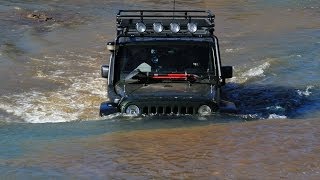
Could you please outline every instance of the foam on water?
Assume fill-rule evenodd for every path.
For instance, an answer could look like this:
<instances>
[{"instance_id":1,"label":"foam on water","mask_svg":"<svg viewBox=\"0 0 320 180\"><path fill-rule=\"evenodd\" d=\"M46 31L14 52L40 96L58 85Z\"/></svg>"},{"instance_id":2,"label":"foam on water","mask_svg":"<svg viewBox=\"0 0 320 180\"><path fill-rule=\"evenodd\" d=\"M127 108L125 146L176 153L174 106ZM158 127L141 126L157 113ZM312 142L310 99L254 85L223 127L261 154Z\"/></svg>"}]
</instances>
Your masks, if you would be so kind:
<instances>
[{"instance_id":1,"label":"foam on water","mask_svg":"<svg viewBox=\"0 0 320 180\"><path fill-rule=\"evenodd\" d=\"M98 118L99 106L101 102L107 100L106 87L106 83L105 79L100 78L99 70L97 69L97 59L89 55L83 55L68 51L66 53L54 56L32 57L30 62L34 67L34 74L32 78L35 80L39 80L48 81L49 84L56 83L61 84L61 86L51 90L52 91L33 90L15 94L8 94L0 97L0 109L18 118L22 119L26 122L34 123L61 122L91 119L93 120ZM80 68L84 70L84 72L79 72Z\"/></svg>"},{"instance_id":2,"label":"foam on water","mask_svg":"<svg viewBox=\"0 0 320 180\"><path fill-rule=\"evenodd\" d=\"M231 78L229 81L229 82L238 83L244 83L251 79L259 77L263 77L266 75L264 74L267 69L270 68L271 64L271 61L272 63L273 59L267 59L267 61L262 64L258 65L255 67L251 67L250 69L246 70L244 69L247 67L241 67L235 68L235 77Z\"/></svg>"},{"instance_id":3,"label":"foam on water","mask_svg":"<svg viewBox=\"0 0 320 180\"><path fill-rule=\"evenodd\" d=\"M16 6L12 8L15 10L21 10L21 7Z\"/></svg>"},{"instance_id":4,"label":"foam on water","mask_svg":"<svg viewBox=\"0 0 320 180\"><path fill-rule=\"evenodd\" d=\"M234 48L228 48L230 49L226 49L225 52L226 53L233 53L238 52L244 48L236 48L232 49Z\"/></svg>"},{"instance_id":5,"label":"foam on water","mask_svg":"<svg viewBox=\"0 0 320 180\"><path fill-rule=\"evenodd\" d=\"M33 91L14 95L1 97L1 100L6 103L0 104L0 108L6 111L6 112L22 118L27 122L33 123L62 122L84 119L96 119L98 116L98 109L101 101L103 101L106 97L106 93L103 80L97 77L100 75L97 73L93 74L85 74L79 77L70 79L74 83L69 88L56 91L44 92Z\"/></svg>"},{"instance_id":6,"label":"foam on water","mask_svg":"<svg viewBox=\"0 0 320 180\"><path fill-rule=\"evenodd\" d=\"M270 114L268 118L269 119L287 119L287 116L274 114Z\"/></svg>"},{"instance_id":7,"label":"foam on water","mask_svg":"<svg viewBox=\"0 0 320 180\"><path fill-rule=\"evenodd\" d=\"M255 67L242 74L243 77L251 77L260 76L264 76L264 70L270 67L270 63L268 62L266 62L261 65L257 67Z\"/></svg>"},{"instance_id":8,"label":"foam on water","mask_svg":"<svg viewBox=\"0 0 320 180\"><path fill-rule=\"evenodd\" d=\"M314 88L314 86L307 86L305 90L304 91L300 90L297 90L297 93L301 96L310 96L312 94L310 90Z\"/></svg>"}]
</instances>

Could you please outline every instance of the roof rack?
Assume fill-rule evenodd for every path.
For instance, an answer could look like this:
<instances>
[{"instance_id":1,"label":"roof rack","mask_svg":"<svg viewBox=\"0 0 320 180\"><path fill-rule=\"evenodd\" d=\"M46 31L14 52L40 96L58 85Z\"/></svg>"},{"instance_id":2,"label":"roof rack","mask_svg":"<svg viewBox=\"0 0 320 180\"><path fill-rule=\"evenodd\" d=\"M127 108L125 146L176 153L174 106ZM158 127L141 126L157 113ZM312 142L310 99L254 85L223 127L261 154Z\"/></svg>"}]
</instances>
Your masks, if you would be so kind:
<instances>
[{"instance_id":1,"label":"roof rack","mask_svg":"<svg viewBox=\"0 0 320 180\"><path fill-rule=\"evenodd\" d=\"M119 10L117 17L117 35L145 36L170 36L183 35L187 36L208 35L212 35L214 30L214 23L215 15L209 11L197 10ZM161 31L156 31L154 28L154 23L162 26ZM171 24L176 24L179 26L176 32L171 29ZM189 26L191 23L195 29L190 31ZM138 24L142 26L143 29L140 32L138 29Z\"/></svg>"}]
</instances>

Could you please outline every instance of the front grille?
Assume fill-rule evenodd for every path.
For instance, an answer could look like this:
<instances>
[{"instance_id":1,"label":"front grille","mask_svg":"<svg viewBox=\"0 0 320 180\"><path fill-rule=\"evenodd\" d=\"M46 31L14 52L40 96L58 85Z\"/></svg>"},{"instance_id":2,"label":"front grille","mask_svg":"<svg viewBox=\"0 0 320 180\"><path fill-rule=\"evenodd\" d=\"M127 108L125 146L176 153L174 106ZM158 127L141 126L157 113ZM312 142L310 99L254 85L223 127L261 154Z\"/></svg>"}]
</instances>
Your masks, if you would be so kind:
<instances>
[{"instance_id":1,"label":"front grille","mask_svg":"<svg viewBox=\"0 0 320 180\"><path fill-rule=\"evenodd\" d=\"M150 105L146 105L141 107L142 111L142 114L160 114L158 115L165 114L196 114L197 112L197 107L191 106L172 105L160 105L156 106Z\"/></svg>"},{"instance_id":2,"label":"front grille","mask_svg":"<svg viewBox=\"0 0 320 180\"><path fill-rule=\"evenodd\" d=\"M194 115L198 114L198 108L202 105L207 105L211 107L213 111L217 111L217 105L212 101L204 99L191 99L183 100L185 99L178 101L179 100L161 99L163 100L155 99L157 100L151 99L146 100L138 99L128 99L120 103L120 108L122 113L125 113L127 107L131 105L135 105L139 107L140 111L141 114L150 115Z\"/></svg>"}]
</instances>

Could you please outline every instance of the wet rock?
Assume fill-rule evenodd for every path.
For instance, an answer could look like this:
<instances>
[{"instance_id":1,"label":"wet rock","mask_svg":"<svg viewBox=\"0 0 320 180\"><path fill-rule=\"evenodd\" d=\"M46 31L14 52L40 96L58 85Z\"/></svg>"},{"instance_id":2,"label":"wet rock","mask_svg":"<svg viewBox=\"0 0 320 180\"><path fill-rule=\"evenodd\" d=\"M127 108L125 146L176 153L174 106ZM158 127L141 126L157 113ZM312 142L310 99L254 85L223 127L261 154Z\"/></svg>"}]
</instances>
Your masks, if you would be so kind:
<instances>
[{"instance_id":1,"label":"wet rock","mask_svg":"<svg viewBox=\"0 0 320 180\"><path fill-rule=\"evenodd\" d=\"M34 13L27 14L27 16L25 16L29 19L32 19L40 21L55 21L55 20L54 18L42 13L38 13L32 12Z\"/></svg>"}]
</instances>

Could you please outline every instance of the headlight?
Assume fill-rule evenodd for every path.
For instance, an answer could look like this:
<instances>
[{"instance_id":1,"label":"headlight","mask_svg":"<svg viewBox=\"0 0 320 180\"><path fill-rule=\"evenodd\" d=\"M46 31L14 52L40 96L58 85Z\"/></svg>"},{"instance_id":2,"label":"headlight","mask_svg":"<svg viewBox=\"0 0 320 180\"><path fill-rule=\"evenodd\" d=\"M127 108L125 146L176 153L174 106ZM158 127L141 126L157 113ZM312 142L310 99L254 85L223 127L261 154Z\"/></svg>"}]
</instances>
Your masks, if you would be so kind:
<instances>
[{"instance_id":1,"label":"headlight","mask_svg":"<svg viewBox=\"0 0 320 180\"><path fill-rule=\"evenodd\" d=\"M180 31L180 25L177 23L170 23L170 30L174 33L176 33Z\"/></svg>"},{"instance_id":2,"label":"headlight","mask_svg":"<svg viewBox=\"0 0 320 180\"><path fill-rule=\"evenodd\" d=\"M187 24L188 30L189 32L194 33L197 31L197 25L194 23L189 23Z\"/></svg>"},{"instance_id":3,"label":"headlight","mask_svg":"<svg viewBox=\"0 0 320 180\"><path fill-rule=\"evenodd\" d=\"M134 105L129 105L126 109L125 111L126 113L127 114L136 116L140 114L140 110L138 106Z\"/></svg>"},{"instance_id":4,"label":"headlight","mask_svg":"<svg viewBox=\"0 0 320 180\"><path fill-rule=\"evenodd\" d=\"M212 111L210 107L207 105L203 105L199 107L198 112L199 114L203 116L210 115L211 115Z\"/></svg>"},{"instance_id":5,"label":"headlight","mask_svg":"<svg viewBox=\"0 0 320 180\"><path fill-rule=\"evenodd\" d=\"M155 32L159 33L163 31L163 25L160 23L153 23L153 28Z\"/></svg>"},{"instance_id":6,"label":"headlight","mask_svg":"<svg viewBox=\"0 0 320 180\"><path fill-rule=\"evenodd\" d=\"M146 25L144 23L140 22L139 22L137 23L136 24L136 28L138 32L142 33L146 31Z\"/></svg>"}]
</instances>

